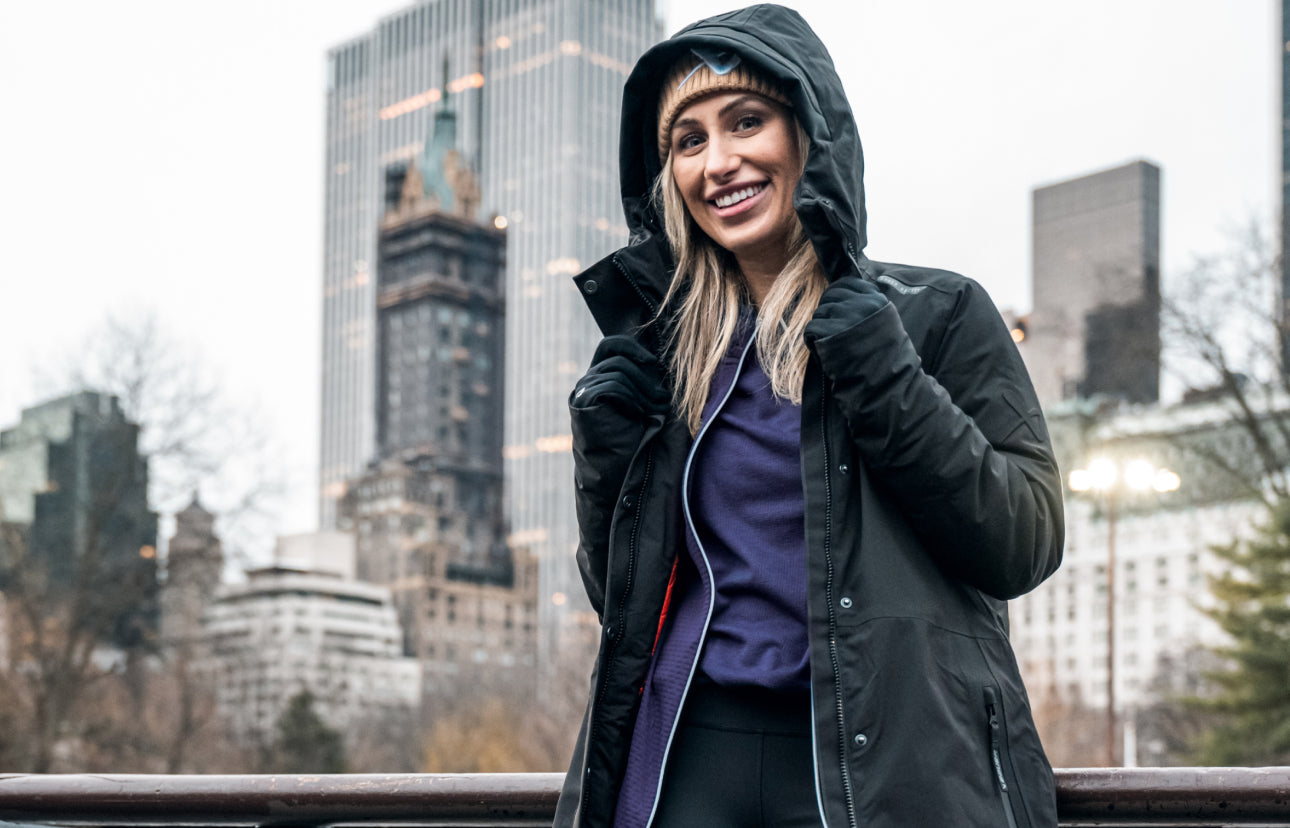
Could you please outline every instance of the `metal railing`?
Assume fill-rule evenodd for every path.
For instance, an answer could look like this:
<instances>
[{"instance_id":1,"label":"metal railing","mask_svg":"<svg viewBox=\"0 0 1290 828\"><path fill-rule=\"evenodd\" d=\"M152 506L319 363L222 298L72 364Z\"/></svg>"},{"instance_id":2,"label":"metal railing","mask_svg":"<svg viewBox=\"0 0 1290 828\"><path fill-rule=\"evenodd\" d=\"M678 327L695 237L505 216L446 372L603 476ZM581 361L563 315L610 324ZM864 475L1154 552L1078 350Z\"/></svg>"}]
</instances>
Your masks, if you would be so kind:
<instances>
[{"instance_id":1,"label":"metal railing","mask_svg":"<svg viewBox=\"0 0 1290 828\"><path fill-rule=\"evenodd\" d=\"M0 775L0 821L99 826L152 825L308 827L338 825L497 828L550 825L562 778L561 774L406 774L398 775L229 776L101 775ZM1267 768L1072 769L1057 771L1057 801L1062 826L1290 826L1290 767Z\"/></svg>"}]
</instances>

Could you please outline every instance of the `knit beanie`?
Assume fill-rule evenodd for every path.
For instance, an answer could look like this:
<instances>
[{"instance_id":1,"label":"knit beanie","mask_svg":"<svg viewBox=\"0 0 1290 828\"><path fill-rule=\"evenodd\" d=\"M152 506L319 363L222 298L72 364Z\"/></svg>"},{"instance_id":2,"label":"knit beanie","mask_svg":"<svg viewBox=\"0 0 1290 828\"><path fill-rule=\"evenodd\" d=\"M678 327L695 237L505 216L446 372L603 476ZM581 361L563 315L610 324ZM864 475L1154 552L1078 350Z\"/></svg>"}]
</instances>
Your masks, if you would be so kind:
<instances>
[{"instance_id":1,"label":"knit beanie","mask_svg":"<svg viewBox=\"0 0 1290 828\"><path fill-rule=\"evenodd\" d=\"M678 62L667 76L661 88L658 123L658 140L660 159L666 159L670 149L671 128L681 111L690 104L709 95L730 92L752 92L787 106L791 106L788 98L779 87L758 75L737 55L730 53L709 54L696 49Z\"/></svg>"}]
</instances>

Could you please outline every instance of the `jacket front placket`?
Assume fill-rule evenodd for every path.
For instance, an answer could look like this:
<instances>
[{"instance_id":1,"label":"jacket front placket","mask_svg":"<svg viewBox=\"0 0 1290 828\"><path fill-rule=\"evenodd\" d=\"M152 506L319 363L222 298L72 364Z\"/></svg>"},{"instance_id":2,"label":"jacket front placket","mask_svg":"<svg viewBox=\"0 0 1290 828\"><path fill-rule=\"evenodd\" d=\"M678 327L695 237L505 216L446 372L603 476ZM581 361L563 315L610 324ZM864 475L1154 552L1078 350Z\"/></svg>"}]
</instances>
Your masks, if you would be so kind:
<instances>
[{"instance_id":1,"label":"jacket front placket","mask_svg":"<svg viewBox=\"0 0 1290 828\"><path fill-rule=\"evenodd\" d=\"M711 565L696 527L690 501L691 478L696 458L709 428L718 417L735 389L755 342L755 334L750 333L728 378L719 373L713 391L720 389L717 403L711 407L690 448L682 474L681 497L686 531L693 543L686 545L699 578L701 591L698 596L689 596L678 605L667 636L659 644L659 650L646 687L636 731L637 736L651 732L649 726L640 727L641 720L652 720L661 725L655 732L667 734L660 751L644 751L658 754L650 757L633 755L633 759L649 761L648 775L652 778L647 819L642 822L632 818L641 791L635 791L630 769L621 796L617 826L652 825L661 796L664 769L679 726L684 703L698 668L715 606L715 590ZM685 675L679 693L656 692L660 671L670 672L669 665L679 664Z\"/></svg>"}]
</instances>

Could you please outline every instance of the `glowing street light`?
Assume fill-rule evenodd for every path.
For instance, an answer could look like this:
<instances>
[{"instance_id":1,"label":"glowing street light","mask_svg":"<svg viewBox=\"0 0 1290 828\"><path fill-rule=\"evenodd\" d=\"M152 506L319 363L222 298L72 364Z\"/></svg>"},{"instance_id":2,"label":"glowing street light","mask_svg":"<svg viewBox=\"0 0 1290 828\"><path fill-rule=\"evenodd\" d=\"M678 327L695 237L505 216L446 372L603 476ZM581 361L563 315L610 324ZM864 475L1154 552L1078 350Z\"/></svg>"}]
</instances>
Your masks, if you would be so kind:
<instances>
[{"instance_id":1,"label":"glowing street light","mask_svg":"<svg viewBox=\"0 0 1290 828\"><path fill-rule=\"evenodd\" d=\"M1108 560L1106 576L1107 622L1107 722L1106 745L1107 766L1116 766L1116 722L1114 681L1115 671L1115 648L1114 644L1115 616L1116 523L1119 497L1122 492L1169 492L1179 489L1181 479L1177 473L1163 468L1157 468L1147 460L1140 458L1129 461L1122 468L1113 460L1102 457L1092 459L1086 468L1073 470L1069 475L1068 484L1073 492L1094 492L1105 499L1108 531Z\"/></svg>"}]
</instances>

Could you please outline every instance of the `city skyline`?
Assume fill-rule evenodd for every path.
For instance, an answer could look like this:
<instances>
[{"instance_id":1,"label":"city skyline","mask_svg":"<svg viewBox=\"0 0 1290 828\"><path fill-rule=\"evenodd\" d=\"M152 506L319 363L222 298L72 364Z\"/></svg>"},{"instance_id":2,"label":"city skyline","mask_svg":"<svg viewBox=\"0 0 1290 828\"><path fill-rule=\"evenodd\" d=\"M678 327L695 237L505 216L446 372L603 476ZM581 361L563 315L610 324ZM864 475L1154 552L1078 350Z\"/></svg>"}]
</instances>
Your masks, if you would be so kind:
<instances>
[{"instance_id":1,"label":"city skyline","mask_svg":"<svg viewBox=\"0 0 1290 828\"><path fill-rule=\"evenodd\" d=\"M5 285L6 306L23 308L0 332L0 427L17 422L19 409L52 395L37 388L30 371L70 352L104 312L150 306L170 329L194 340L238 399L258 402L267 429L282 442L294 503L278 531L312 529L316 445L320 254L323 50L407 4L325 5L316 12L285 1L272 7L177 12L161 4L138 3L117 11L72 4L94 45L67 31L77 57L4 94L31 125L0 138L5 166L0 224L11 267ZM1028 191L1037 186L1143 156L1168 170L1163 205L1164 285L1191 253L1212 252L1223 243L1222 231L1254 214L1270 220L1280 181L1276 167L1278 31L1273 3L1145 2L1114 16L1084 7L1077 18L1005 1L970 11L946 2L901 11L858 2L847 19L819 3L796 3L834 51L860 121L870 165L871 256L950 267L982 281L1001 307L1028 309ZM63 32L43 10L25 7L0 11L0 60L14 78L53 48L45 33ZM100 208L100 219L69 245L51 219L74 202ZM666 30L733 4L698 3L669 16ZM223 44L208 52L180 36L198 25ZM1009 23L993 33L981 27L992 19Z\"/></svg>"},{"instance_id":2,"label":"city skyline","mask_svg":"<svg viewBox=\"0 0 1290 828\"><path fill-rule=\"evenodd\" d=\"M480 0L430 0L411 4L330 50L323 281L322 395L319 490L321 527L334 528L338 502L376 454L381 430L378 414L403 392L383 388L377 377L377 291L388 279L372 228L389 199L386 170L438 147L456 149L477 174L480 219L506 231L503 287L497 298L504 301L504 440L496 448L505 465L505 513L511 546L525 548L538 560L541 585L540 627L553 635L571 613L592 618L573 559L577 544L566 397L599 337L570 277L628 240L615 192L617 141L616 119L623 84L633 62L660 34L654 0L570 0L557 4L534 0L491 5ZM440 277L455 267L443 258L426 270Z\"/></svg>"}]
</instances>

